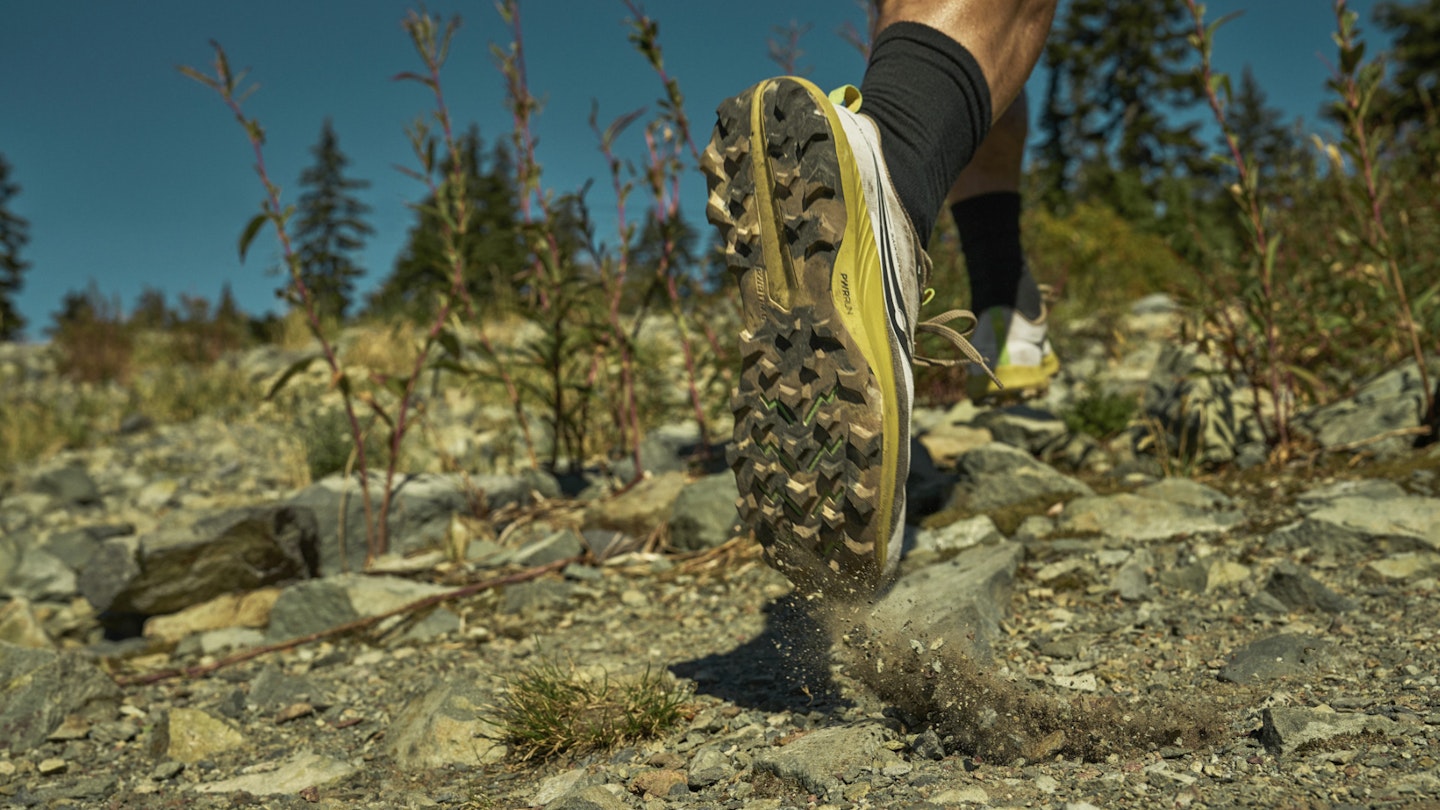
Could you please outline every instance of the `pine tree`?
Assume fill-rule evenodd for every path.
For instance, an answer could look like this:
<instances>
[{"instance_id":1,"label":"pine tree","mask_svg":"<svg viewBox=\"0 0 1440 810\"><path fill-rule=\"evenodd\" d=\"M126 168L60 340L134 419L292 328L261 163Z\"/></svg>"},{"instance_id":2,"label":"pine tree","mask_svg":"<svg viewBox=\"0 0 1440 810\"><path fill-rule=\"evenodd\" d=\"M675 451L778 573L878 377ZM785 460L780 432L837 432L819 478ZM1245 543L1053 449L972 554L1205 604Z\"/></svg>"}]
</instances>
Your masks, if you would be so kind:
<instances>
[{"instance_id":1,"label":"pine tree","mask_svg":"<svg viewBox=\"0 0 1440 810\"><path fill-rule=\"evenodd\" d=\"M1440 0L1419 0L1410 4L1387 0L1376 5L1374 16L1379 25L1394 35L1390 57L1394 65L1394 73L1389 84L1390 89L1385 106L1391 123L1398 125L1409 124L1423 124L1432 118L1440 104Z\"/></svg>"},{"instance_id":2,"label":"pine tree","mask_svg":"<svg viewBox=\"0 0 1440 810\"><path fill-rule=\"evenodd\" d=\"M1240 85L1227 112L1227 119L1243 154L1253 167L1263 184L1273 186L1282 181L1298 179L1312 174L1315 164L1313 154L1305 145L1300 135L1300 122L1285 126L1282 111L1267 104L1267 97L1247 64L1242 72Z\"/></svg>"},{"instance_id":3,"label":"pine tree","mask_svg":"<svg viewBox=\"0 0 1440 810\"><path fill-rule=\"evenodd\" d=\"M363 218L371 208L355 197L353 192L369 187L369 182L346 178L344 172L349 160L340 150L331 122L327 117L318 142L311 150L316 162L302 173L300 183L308 190L300 197L298 206L299 220L295 233L302 278L317 302L318 311L325 316L343 318L353 295L355 281L364 271L350 257L363 247L365 238L373 233L373 229Z\"/></svg>"},{"instance_id":4,"label":"pine tree","mask_svg":"<svg viewBox=\"0 0 1440 810\"><path fill-rule=\"evenodd\" d=\"M486 160L479 131L473 125L459 140L457 145L470 211L461 251L465 264L465 286L475 305L501 309L513 304L516 297L515 277L526 265L526 254L518 223L517 205L508 153L498 146ZM423 316L430 311L436 296L450 288L453 270L444 256L443 229L433 195L414 207L417 217L393 272L371 296L367 309L373 313ZM453 165L449 159L443 161L438 175L448 178Z\"/></svg>"},{"instance_id":5,"label":"pine tree","mask_svg":"<svg viewBox=\"0 0 1440 810\"><path fill-rule=\"evenodd\" d=\"M1198 123L1177 123L1173 113L1197 105L1203 96L1193 66L1195 56L1187 40L1192 27L1183 0L1134 0L1120 4L1104 0L1071 0L1044 55L1051 77L1039 122L1044 136L1037 174L1047 185L1046 196L1053 204L1072 195L1099 197L1130 217L1148 214L1162 179L1180 174L1203 175L1209 171L1203 148L1197 136Z\"/></svg>"},{"instance_id":6,"label":"pine tree","mask_svg":"<svg viewBox=\"0 0 1440 810\"><path fill-rule=\"evenodd\" d=\"M17 310L13 299L23 286L23 274L30 265L20 258L20 251L28 242L29 223L9 210L10 200L21 191L19 186L9 180L10 165L0 154L0 340L13 340L21 334L26 322Z\"/></svg>"}]
</instances>

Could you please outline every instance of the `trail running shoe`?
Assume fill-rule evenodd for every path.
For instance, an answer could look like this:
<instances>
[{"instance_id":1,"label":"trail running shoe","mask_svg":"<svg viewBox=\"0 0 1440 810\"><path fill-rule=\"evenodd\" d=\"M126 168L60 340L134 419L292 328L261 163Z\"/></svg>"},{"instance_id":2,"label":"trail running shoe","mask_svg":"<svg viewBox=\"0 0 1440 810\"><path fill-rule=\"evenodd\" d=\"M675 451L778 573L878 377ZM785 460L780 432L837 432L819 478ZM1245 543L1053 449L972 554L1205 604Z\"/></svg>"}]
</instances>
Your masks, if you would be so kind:
<instances>
[{"instance_id":1,"label":"trail running shoe","mask_svg":"<svg viewBox=\"0 0 1440 810\"><path fill-rule=\"evenodd\" d=\"M741 519L763 546L767 560L803 590L849 599L867 599L894 569L903 539L913 385L913 338L916 328L938 334L965 350L970 346L943 322L969 313L949 313L928 324L915 323L931 266L897 197L883 161L877 127L859 111L859 91L849 86L828 97L807 80L786 77L767 80L720 104L715 132L702 160L710 191L707 215L723 236L728 267L737 276L742 306L741 373L732 401L736 427L728 458L737 476Z\"/></svg>"},{"instance_id":2,"label":"trail running shoe","mask_svg":"<svg viewBox=\"0 0 1440 810\"><path fill-rule=\"evenodd\" d=\"M996 306L982 312L971 338L974 347L982 356L994 375L987 375L978 364L970 363L967 381L968 394L972 400L981 400L1003 391L1008 395L1024 395L1043 391L1048 387L1050 379L1059 371L1060 364L1048 338L1048 309L1043 311L1039 319L1032 322L1010 307Z\"/></svg>"}]
</instances>

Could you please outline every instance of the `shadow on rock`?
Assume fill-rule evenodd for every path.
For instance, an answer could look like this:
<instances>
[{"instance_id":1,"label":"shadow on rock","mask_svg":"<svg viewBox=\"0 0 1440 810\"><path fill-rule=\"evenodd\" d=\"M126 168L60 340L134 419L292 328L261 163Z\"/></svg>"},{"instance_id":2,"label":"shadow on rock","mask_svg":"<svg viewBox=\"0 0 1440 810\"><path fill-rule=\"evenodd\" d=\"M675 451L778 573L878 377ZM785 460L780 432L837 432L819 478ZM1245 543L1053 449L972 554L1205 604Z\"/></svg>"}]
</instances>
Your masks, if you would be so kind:
<instances>
[{"instance_id":1,"label":"shadow on rock","mask_svg":"<svg viewBox=\"0 0 1440 810\"><path fill-rule=\"evenodd\" d=\"M671 673L695 681L697 693L709 695L749 708L765 711L831 711L850 705L832 679L830 669L830 632L822 620L798 597L788 594L765 606L768 618L765 628L757 637L729 651L673 664Z\"/></svg>"}]
</instances>

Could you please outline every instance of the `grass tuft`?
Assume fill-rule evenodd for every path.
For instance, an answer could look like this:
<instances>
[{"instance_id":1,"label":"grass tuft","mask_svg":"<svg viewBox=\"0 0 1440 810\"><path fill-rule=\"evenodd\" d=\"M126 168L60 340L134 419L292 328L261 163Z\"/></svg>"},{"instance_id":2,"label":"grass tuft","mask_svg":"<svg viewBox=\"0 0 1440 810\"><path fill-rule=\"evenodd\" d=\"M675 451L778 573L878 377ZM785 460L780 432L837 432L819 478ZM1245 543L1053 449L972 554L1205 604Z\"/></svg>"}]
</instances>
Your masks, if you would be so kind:
<instances>
[{"instance_id":1,"label":"grass tuft","mask_svg":"<svg viewBox=\"0 0 1440 810\"><path fill-rule=\"evenodd\" d=\"M495 718L503 737L521 760L545 759L564 753L576 754L612 748L623 744L657 736L681 720L688 692L648 669L637 678L612 680L607 672L597 680L577 671L572 664L564 666L546 658L507 684L508 701L495 709Z\"/></svg>"}]
</instances>

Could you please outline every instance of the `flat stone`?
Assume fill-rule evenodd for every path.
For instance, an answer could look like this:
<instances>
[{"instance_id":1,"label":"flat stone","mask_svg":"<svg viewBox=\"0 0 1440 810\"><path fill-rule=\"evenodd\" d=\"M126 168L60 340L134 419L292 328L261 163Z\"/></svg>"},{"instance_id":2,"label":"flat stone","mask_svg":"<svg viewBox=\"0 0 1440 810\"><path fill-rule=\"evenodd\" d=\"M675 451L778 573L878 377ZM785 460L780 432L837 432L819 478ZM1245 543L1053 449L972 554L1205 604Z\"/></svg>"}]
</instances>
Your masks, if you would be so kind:
<instances>
[{"instance_id":1,"label":"flat stone","mask_svg":"<svg viewBox=\"0 0 1440 810\"><path fill-rule=\"evenodd\" d=\"M1323 501L1309 512L1308 519L1367 537L1396 540L1415 549L1427 549L1440 552L1440 499L1410 495L1397 495L1381 498L1348 495Z\"/></svg>"},{"instance_id":2,"label":"flat stone","mask_svg":"<svg viewBox=\"0 0 1440 810\"><path fill-rule=\"evenodd\" d=\"M821 729L807 734L785 746L761 751L754 760L754 770L772 774L778 778L798 785L812 793L822 795L841 785L837 775L854 769L867 768L873 765L895 733L877 722L862 722L849 725Z\"/></svg>"},{"instance_id":3,"label":"flat stone","mask_svg":"<svg viewBox=\"0 0 1440 810\"><path fill-rule=\"evenodd\" d=\"M1279 733L1284 750L1291 753L1308 744L1317 744L1340 736L1370 733L1389 737L1399 733L1396 722L1386 717L1377 715L1341 714L1327 707L1321 708L1295 707L1279 707L1271 709L1275 730Z\"/></svg>"},{"instance_id":4,"label":"flat stone","mask_svg":"<svg viewBox=\"0 0 1440 810\"><path fill-rule=\"evenodd\" d=\"M1281 561L1272 572L1263 590L1290 610L1317 610L1328 613L1339 613L1354 609L1353 601L1337 594L1312 577L1305 571L1289 561Z\"/></svg>"},{"instance_id":5,"label":"flat stone","mask_svg":"<svg viewBox=\"0 0 1440 810\"><path fill-rule=\"evenodd\" d=\"M968 452L995 441L993 434L987 429L962 425L940 425L917 437L918 441L925 447L936 466L942 469L952 469L959 457Z\"/></svg>"},{"instance_id":6,"label":"flat stone","mask_svg":"<svg viewBox=\"0 0 1440 810\"><path fill-rule=\"evenodd\" d=\"M942 552L963 550L974 546L1004 542L1004 537L1000 533L993 520L984 514L970 518L957 521L940 527L919 529L916 533L915 550Z\"/></svg>"},{"instance_id":7,"label":"flat stone","mask_svg":"<svg viewBox=\"0 0 1440 810\"><path fill-rule=\"evenodd\" d=\"M607 785L593 785L565 794L551 804L546 806L546 810L629 810L630 804Z\"/></svg>"},{"instance_id":8,"label":"flat stone","mask_svg":"<svg viewBox=\"0 0 1440 810\"><path fill-rule=\"evenodd\" d=\"M571 528L562 528L516 550L511 559L515 564L528 567L545 565L560 560L579 556L585 551L580 535Z\"/></svg>"},{"instance_id":9,"label":"flat stone","mask_svg":"<svg viewBox=\"0 0 1440 810\"><path fill-rule=\"evenodd\" d=\"M588 774L586 768L575 768L547 777L541 781L536 791L532 796L529 805L546 807L563 795L581 787L589 787L588 783L582 786L581 782L587 780Z\"/></svg>"},{"instance_id":10,"label":"flat stone","mask_svg":"<svg viewBox=\"0 0 1440 810\"><path fill-rule=\"evenodd\" d=\"M275 769L260 773L252 773L228 779L195 785L196 792L220 794L242 792L259 796L294 795L308 788L323 787L346 779L356 771L355 766L343 761L306 750L293 756Z\"/></svg>"},{"instance_id":11,"label":"flat stone","mask_svg":"<svg viewBox=\"0 0 1440 810\"><path fill-rule=\"evenodd\" d=\"M1256 641L1236 651L1229 663L1221 669L1220 680L1246 685L1256 684L1283 678L1307 675L1318 669L1331 669L1342 664L1341 657L1329 642L1313 637L1295 634L1280 634Z\"/></svg>"},{"instance_id":12,"label":"flat stone","mask_svg":"<svg viewBox=\"0 0 1440 810\"><path fill-rule=\"evenodd\" d=\"M1216 511L1144 496L1137 493L1121 493L1116 495L1083 497L1070 502L1062 514L1057 529L1059 533L1097 535L1132 542L1143 542L1169 539L1174 537L1221 533L1241 522L1244 515L1234 511Z\"/></svg>"},{"instance_id":13,"label":"flat stone","mask_svg":"<svg viewBox=\"0 0 1440 810\"><path fill-rule=\"evenodd\" d=\"M1440 574L1440 555L1432 552L1404 552L1368 562L1362 572L1362 578L1373 581L1383 581L1402 582Z\"/></svg>"},{"instance_id":14,"label":"flat stone","mask_svg":"<svg viewBox=\"0 0 1440 810\"><path fill-rule=\"evenodd\" d=\"M977 427L989 430L997 441L1022 449L1030 453L1038 453L1051 443L1067 434L1068 429L1063 421L1054 413L1028 405L1020 404L988 411L977 416L973 424Z\"/></svg>"},{"instance_id":15,"label":"flat stone","mask_svg":"<svg viewBox=\"0 0 1440 810\"><path fill-rule=\"evenodd\" d=\"M174 614L152 617L144 623L144 636L169 641L176 641L193 634L224 628L263 628L269 624L272 610L282 591L278 588L264 588L241 594L224 594L210 601L189 607Z\"/></svg>"}]
</instances>

